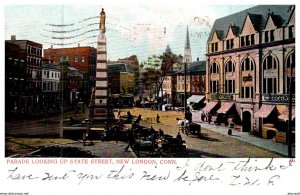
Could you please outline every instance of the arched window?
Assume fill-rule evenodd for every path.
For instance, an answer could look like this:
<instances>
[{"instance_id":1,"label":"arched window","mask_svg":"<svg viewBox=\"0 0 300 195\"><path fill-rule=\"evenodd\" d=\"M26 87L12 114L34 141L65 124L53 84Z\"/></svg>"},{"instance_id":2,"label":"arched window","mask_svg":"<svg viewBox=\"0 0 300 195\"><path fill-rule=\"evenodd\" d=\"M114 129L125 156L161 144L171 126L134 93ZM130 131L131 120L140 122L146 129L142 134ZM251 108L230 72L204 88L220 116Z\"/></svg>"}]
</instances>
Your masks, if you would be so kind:
<instances>
[{"instance_id":1,"label":"arched window","mask_svg":"<svg viewBox=\"0 0 300 195\"><path fill-rule=\"evenodd\" d=\"M219 69L217 64L215 62L211 65L210 69L210 73L219 73Z\"/></svg>"},{"instance_id":2,"label":"arched window","mask_svg":"<svg viewBox=\"0 0 300 195\"><path fill-rule=\"evenodd\" d=\"M253 61L249 58L248 57L244 59L242 63L242 71L246 71L253 70L254 65Z\"/></svg>"},{"instance_id":3,"label":"arched window","mask_svg":"<svg viewBox=\"0 0 300 195\"><path fill-rule=\"evenodd\" d=\"M295 66L295 52L293 52L287 57L286 64L287 69L285 73L286 90L285 88L286 93L289 93L290 89L293 95L294 93L295 95L295 74L294 70ZM292 78L291 76L292 73Z\"/></svg>"},{"instance_id":4,"label":"arched window","mask_svg":"<svg viewBox=\"0 0 300 195\"><path fill-rule=\"evenodd\" d=\"M275 58L272 56L270 55L266 57L263 62L263 69L265 70L272 69L276 69L277 67L277 62Z\"/></svg>"},{"instance_id":5,"label":"arched window","mask_svg":"<svg viewBox=\"0 0 300 195\"><path fill-rule=\"evenodd\" d=\"M295 52L294 52L290 54L287 59L287 68L291 68L289 67L295 68Z\"/></svg>"},{"instance_id":6,"label":"arched window","mask_svg":"<svg viewBox=\"0 0 300 195\"><path fill-rule=\"evenodd\" d=\"M235 68L234 64L231 60L227 62L225 68L225 72L235 72Z\"/></svg>"}]
</instances>

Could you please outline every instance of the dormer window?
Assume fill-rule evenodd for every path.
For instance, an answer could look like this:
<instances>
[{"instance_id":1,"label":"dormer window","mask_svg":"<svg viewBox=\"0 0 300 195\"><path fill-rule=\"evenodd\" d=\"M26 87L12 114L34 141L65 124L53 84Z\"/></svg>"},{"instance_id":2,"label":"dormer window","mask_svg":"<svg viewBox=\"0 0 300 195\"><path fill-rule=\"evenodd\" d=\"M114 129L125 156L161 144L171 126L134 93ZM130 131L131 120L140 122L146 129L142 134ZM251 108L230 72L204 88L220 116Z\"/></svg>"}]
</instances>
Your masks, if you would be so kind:
<instances>
[{"instance_id":1,"label":"dormer window","mask_svg":"<svg viewBox=\"0 0 300 195\"><path fill-rule=\"evenodd\" d=\"M295 37L294 32L295 31L294 26L290 26L288 27L288 31L289 37L287 38L294 38Z\"/></svg>"},{"instance_id":2,"label":"dormer window","mask_svg":"<svg viewBox=\"0 0 300 195\"><path fill-rule=\"evenodd\" d=\"M226 47L227 51L228 49L232 49L234 45L234 43L233 39L229 39L227 40L226 41Z\"/></svg>"},{"instance_id":3,"label":"dormer window","mask_svg":"<svg viewBox=\"0 0 300 195\"><path fill-rule=\"evenodd\" d=\"M218 50L218 44L216 41L215 43L211 43L211 52L217 52Z\"/></svg>"},{"instance_id":4,"label":"dormer window","mask_svg":"<svg viewBox=\"0 0 300 195\"><path fill-rule=\"evenodd\" d=\"M265 31L264 34L264 38L265 40L264 41L265 43L272 42L275 40L275 36L274 33L275 35L275 30L271 30L269 31Z\"/></svg>"}]
</instances>

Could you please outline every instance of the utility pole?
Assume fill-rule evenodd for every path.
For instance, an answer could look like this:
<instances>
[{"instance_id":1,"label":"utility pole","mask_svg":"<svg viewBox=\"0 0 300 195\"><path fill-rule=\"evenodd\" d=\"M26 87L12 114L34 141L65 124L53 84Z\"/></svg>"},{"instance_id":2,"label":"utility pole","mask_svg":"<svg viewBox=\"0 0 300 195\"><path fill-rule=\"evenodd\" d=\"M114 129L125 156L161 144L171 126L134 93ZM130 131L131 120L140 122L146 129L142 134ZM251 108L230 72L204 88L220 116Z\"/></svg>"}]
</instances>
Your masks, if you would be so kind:
<instances>
[{"instance_id":1,"label":"utility pole","mask_svg":"<svg viewBox=\"0 0 300 195\"><path fill-rule=\"evenodd\" d=\"M187 63L185 63L184 66L184 117L187 118L187 101L186 103L187 97L186 98L187 95L186 89L187 91L186 86L187 85L186 78L186 73Z\"/></svg>"}]
</instances>

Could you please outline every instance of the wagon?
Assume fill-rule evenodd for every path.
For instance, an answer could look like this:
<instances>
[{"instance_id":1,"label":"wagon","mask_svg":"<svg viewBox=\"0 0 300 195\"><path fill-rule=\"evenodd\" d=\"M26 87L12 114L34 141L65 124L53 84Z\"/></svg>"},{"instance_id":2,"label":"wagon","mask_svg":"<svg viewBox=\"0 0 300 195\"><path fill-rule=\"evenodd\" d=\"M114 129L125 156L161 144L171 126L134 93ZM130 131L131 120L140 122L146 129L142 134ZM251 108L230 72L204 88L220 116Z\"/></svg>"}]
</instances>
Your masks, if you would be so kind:
<instances>
[{"instance_id":1,"label":"wagon","mask_svg":"<svg viewBox=\"0 0 300 195\"><path fill-rule=\"evenodd\" d=\"M187 154L187 146L184 140L179 140L176 138L171 137L173 138L168 138L164 140L163 140L162 144L161 149L166 156L186 156Z\"/></svg>"},{"instance_id":2,"label":"wagon","mask_svg":"<svg viewBox=\"0 0 300 195\"><path fill-rule=\"evenodd\" d=\"M189 133L193 135L199 135L201 132L201 125L200 124L192 123L191 121L189 128Z\"/></svg>"}]
</instances>

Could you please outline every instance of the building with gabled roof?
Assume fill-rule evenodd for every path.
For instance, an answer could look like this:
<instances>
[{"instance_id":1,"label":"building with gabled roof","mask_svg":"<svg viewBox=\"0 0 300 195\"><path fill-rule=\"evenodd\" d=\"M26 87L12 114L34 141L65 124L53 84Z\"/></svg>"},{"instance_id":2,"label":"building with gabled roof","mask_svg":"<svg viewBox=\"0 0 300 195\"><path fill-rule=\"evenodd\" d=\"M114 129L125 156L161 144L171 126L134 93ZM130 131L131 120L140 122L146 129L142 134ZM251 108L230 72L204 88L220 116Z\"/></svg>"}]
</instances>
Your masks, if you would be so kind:
<instances>
[{"instance_id":1,"label":"building with gabled roof","mask_svg":"<svg viewBox=\"0 0 300 195\"><path fill-rule=\"evenodd\" d=\"M241 131L248 132L267 138L273 138L281 142L286 142L287 117L279 117L285 114L288 103L288 94L290 90L295 94L295 5L260 5L217 19L214 23L206 44L206 96L207 106L206 113L212 115L212 120L220 124L220 116L230 122L235 121L237 126L241 126ZM209 113L215 107L210 105L219 105L220 109L213 113ZM294 115L292 122L294 126Z\"/></svg>"}]
</instances>

